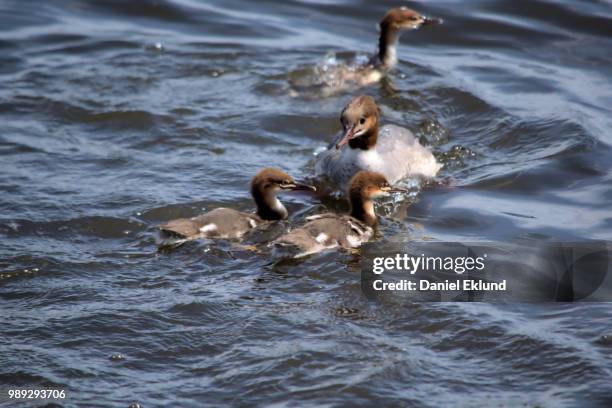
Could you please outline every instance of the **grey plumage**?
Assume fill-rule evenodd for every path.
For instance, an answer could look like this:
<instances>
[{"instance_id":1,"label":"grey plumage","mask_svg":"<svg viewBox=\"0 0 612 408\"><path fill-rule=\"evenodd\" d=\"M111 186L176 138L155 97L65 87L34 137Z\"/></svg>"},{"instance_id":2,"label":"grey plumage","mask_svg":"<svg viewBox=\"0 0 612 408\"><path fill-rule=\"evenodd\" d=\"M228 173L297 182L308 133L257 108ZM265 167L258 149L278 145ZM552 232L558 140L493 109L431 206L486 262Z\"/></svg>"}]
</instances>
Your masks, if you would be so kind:
<instances>
[{"instance_id":1,"label":"grey plumage","mask_svg":"<svg viewBox=\"0 0 612 408\"><path fill-rule=\"evenodd\" d=\"M173 237L194 239L201 238L240 238L247 232L256 227L262 220L255 215L242 212L228 208L218 208L206 213L189 219L185 218L173 220L160 226L160 230L164 233Z\"/></svg>"},{"instance_id":2,"label":"grey plumage","mask_svg":"<svg viewBox=\"0 0 612 408\"><path fill-rule=\"evenodd\" d=\"M390 124L380 128L375 146L369 151L354 149L347 147L340 149L334 147L341 137L337 137L329 148L317 156L315 167L316 175L324 175L332 181L343 190L347 188L349 180L360 170L374 171L383 174L391 184L395 184L404 178L417 176L426 177L434 177L441 167L429 149L421 145L418 140L410 130Z\"/></svg>"},{"instance_id":3,"label":"grey plumage","mask_svg":"<svg viewBox=\"0 0 612 408\"><path fill-rule=\"evenodd\" d=\"M367 241L373 236L373 229L355 218L348 215L342 215L330 213L326 213L306 218L307 222L301 227L283 235L272 244L273 254L275 258L295 258L304 256L324 250L339 247L346 249L357 247L363 242Z\"/></svg>"}]
</instances>

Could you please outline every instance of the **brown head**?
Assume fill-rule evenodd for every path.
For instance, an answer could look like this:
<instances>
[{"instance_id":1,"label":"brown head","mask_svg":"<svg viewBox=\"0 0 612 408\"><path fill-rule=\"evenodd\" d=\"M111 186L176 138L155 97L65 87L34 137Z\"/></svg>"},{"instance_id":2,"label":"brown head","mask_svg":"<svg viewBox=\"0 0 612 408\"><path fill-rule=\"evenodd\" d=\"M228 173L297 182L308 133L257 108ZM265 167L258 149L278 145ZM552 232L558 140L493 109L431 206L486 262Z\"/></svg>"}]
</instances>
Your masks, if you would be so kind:
<instances>
[{"instance_id":1,"label":"brown head","mask_svg":"<svg viewBox=\"0 0 612 408\"><path fill-rule=\"evenodd\" d=\"M355 174L349 183L348 195L351 207L351 216L352 216L371 226L376 225L377 219L374 211L373 200L379 197L387 196L393 192L407 192L407 190L400 188L391 186L383 175L379 173L362 170Z\"/></svg>"},{"instance_id":2,"label":"brown head","mask_svg":"<svg viewBox=\"0 0 612 408\"><path fill-rule=\"evenodd\" d=\"M417 11L404 7L397 7L399 8L394 8L388 11L380 22L380 27L382 31L384 28L399 30L407 30L416 29L424 25L442 24L443 20L436 18L430 18L422 15Z\"/></svg>"},{"instance_id":3,"label":"brown head","mask_svg":"<svg viewBox=\"0 0 612 408\"><path fill-rule=\"evenodd\" d=\"M346 105L341 114L340 120L342 124L344 135L342 139L335 145L337 150L347 142L351 148L357 148L365 150L373 147L376 143L378 133L379 115L379 109L375 101L371 96L363 95L354 98Z\"/></svg>"},{"instance_id":4,"label":"brown head","mask_svg":"<svg viewBox=\"0 0 612 408\"><path fill-rule=\"evenodd\" d=\"M287 218L288 212L281 202L276 197L277 193L283 191L297 191L302 190L315 191L315 187L308 185L298 183L290 176L281 170L273 168L264 168L257 173L253 178L251 182L251 193L256 204L257 208L257 215L266 220L277 220Z\"/></svg>"},{"instance_id":5,"label":"brown head","mask_svg":"<svg viewBox=\"0 0 612 408\"><path fill-rule=\"evenodd\" d=\"M401 31L418 29L422 26L429 25L440 24L444 21L442 19L426 17L415 11L406 7L398 7L388 11L379 23L380 33L378 58L384 69L387 69L396 64L397 60L395 47Z\"/></svg>"}]
</instances>

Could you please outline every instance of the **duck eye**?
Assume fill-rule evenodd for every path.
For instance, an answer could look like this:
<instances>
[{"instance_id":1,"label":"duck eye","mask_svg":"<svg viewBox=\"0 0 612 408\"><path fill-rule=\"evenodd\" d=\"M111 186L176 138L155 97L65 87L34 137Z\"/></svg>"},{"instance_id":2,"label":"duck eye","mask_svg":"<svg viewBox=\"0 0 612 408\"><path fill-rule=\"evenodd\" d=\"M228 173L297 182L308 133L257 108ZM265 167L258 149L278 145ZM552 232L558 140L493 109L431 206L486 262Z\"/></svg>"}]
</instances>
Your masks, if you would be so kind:
<instances>
[{"instance_id":1,"label":"duck eye","mask_svg":"<svg viewBox=\"0 0 612 408\"><path fill-rule=\"evenodd\" d=\"M411 15L410 20L414 21L418 20L418 17L414 16L412 16Z\"/></svg>"},{"instance_id":2,"label":"duck eye","mask_svg":"<svg viewBox=\"0 0 612 408\"><path fill-rule=\"evenodd\" d=\"M362 126L365 122L366 120L366 119L362 117L359 122Z\"/></svg>"}]
</instances>

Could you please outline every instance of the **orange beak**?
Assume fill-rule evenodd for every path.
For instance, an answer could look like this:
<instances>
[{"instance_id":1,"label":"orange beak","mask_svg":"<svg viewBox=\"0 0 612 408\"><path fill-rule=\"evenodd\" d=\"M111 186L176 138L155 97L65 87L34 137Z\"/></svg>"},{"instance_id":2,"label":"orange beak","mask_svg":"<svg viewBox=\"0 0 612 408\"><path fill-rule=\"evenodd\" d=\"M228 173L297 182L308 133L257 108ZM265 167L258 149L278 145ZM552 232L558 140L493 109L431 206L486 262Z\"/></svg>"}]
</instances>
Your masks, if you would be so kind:
<instances>
[{"instance_id":1,"label":"orange beak","mask_svg":"<svg viewBox=\"0 0 612 408\"><path fill-rule=\"evenodd\" d=\"M349 140L353 139L355 134L355 127L350 127L352 128L348 129L342 138L336 145L336 149L339 149L344 145L349 142Z\"/></svg>"}]
</instances>

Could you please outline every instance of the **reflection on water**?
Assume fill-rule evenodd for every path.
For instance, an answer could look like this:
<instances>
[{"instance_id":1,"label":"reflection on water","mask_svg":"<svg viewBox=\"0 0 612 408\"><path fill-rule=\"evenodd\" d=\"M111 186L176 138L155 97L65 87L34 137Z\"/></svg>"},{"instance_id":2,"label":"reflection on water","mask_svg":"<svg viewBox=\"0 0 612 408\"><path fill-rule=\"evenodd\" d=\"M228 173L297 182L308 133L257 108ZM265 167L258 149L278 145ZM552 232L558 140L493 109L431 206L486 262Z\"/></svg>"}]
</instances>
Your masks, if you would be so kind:
<instances>
[{"instance_id":1,"label":"reflection on water","mask_svg":"<svg viewBox=\"0 0 612 408\"><path fill-rule=\"evenodd\" d=\"M398 399L411 406L470 405L539 406L610 405L610 308L607 304L563 305L414 304L391 306L368 302L359 291L359 253L323 253L298 262L273 265L262 243L315 212L346 209L346 203L297 195L286 198L290 219L255 236L247 244L195 242L170 253L156 253L154 227L171 218L191 216L220 205L247 211L252 208L247 183L260 166L278 166L300 180L313 174L313 153L340 131L339 113L354 92L351 88L332 95L290 94L290 84L333 64L351 64L376 50L376 21L396 2L234 2L183 0L142 2L61 0L41 2L8 0L0 4L0 190L0 296L3 303L0 382L32 388L68 387L74 399L65 405L126 406L136 399L145 406L200 406L204 403L261 405L293 399L311 405L336 404L349 399L353 405L396 404ZM412 8L446 19L442 26L405 33L398 49L399 65L389 78L360 90L377 98L385 122L411 128L445 165L439 180L399 203L385 203L377 239L384 242L416 239L474 241L519 239L523 242L612 239L611 86L611 11L605 2L494 1L409 3Z\"/></svg>"}]
</instances>

